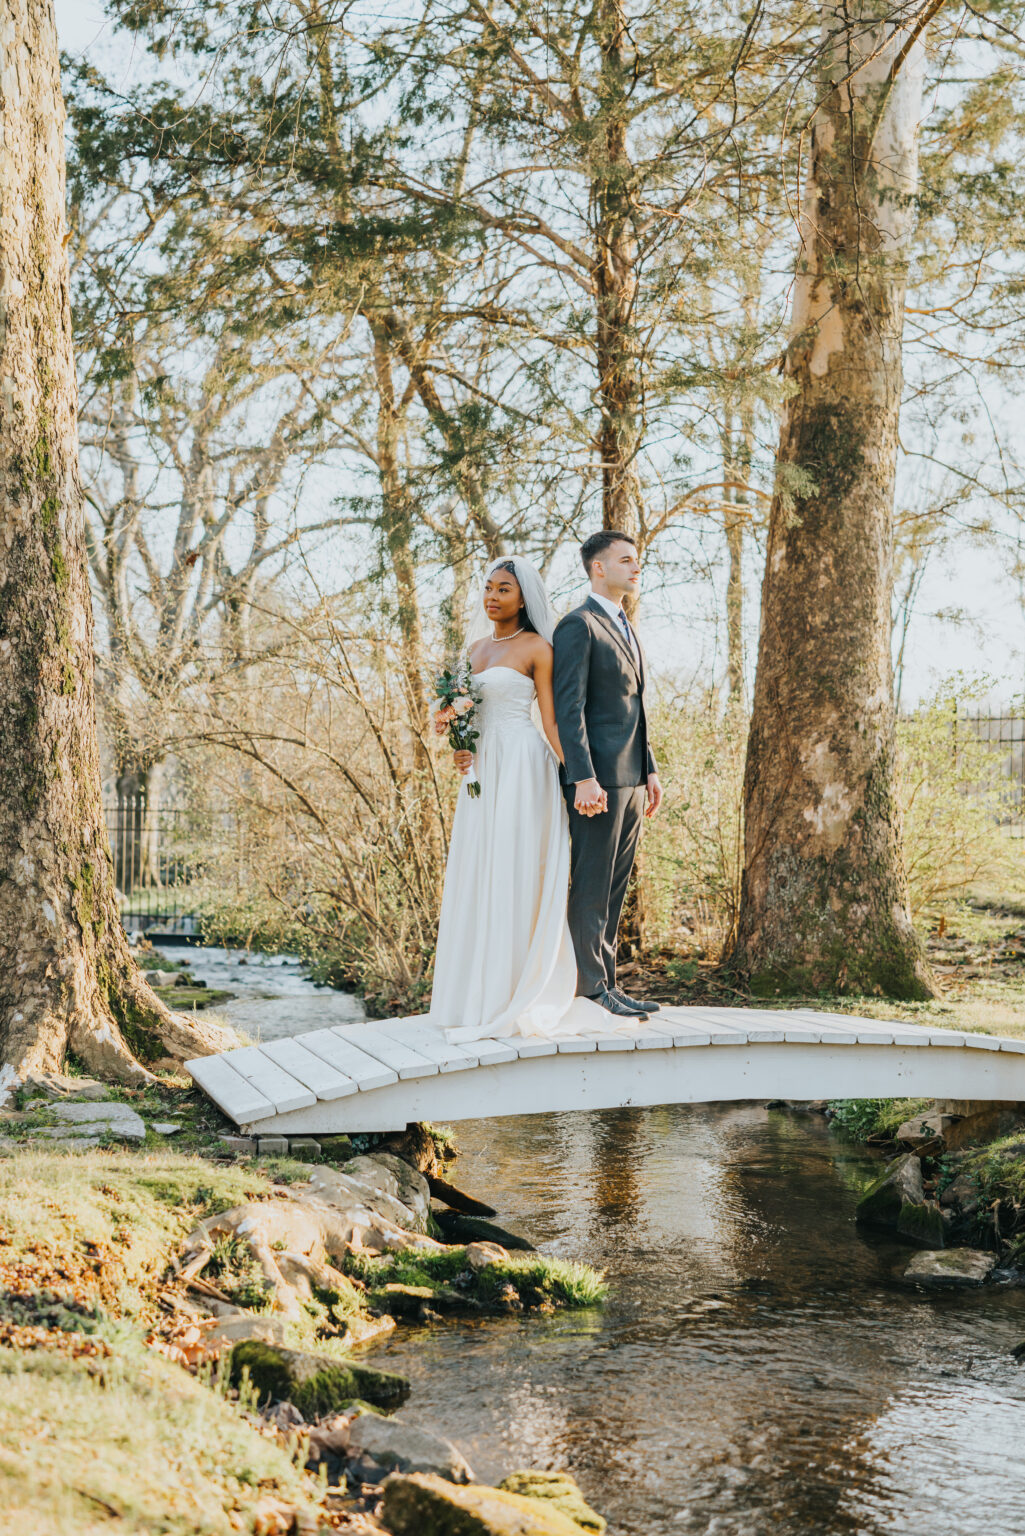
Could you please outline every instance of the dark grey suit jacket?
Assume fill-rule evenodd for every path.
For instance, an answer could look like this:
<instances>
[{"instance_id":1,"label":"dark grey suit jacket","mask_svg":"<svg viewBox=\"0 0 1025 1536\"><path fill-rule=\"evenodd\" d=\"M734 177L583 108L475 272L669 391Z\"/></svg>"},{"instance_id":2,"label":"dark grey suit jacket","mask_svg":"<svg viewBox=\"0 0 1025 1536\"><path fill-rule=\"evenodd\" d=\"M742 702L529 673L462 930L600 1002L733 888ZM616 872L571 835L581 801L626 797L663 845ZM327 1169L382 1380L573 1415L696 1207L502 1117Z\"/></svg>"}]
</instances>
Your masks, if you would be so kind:
<instances>
[{"instance_id":1,"label":"dark grey suit jacket","mask_svg":"<svg viewBox=\"0 0 1025 1536\"><path fill-rule=\"evenodd\" d=\"M593 777L605 788L634 786L645 783L649 774L657 770L649 744L644 704L645 666L642 651L639 666L623 631L601 606L590 598L560 621L554 633L554 701L556 721L566 762L561 774L564 784L574 784Z\"/></svg>"}]
</instances>

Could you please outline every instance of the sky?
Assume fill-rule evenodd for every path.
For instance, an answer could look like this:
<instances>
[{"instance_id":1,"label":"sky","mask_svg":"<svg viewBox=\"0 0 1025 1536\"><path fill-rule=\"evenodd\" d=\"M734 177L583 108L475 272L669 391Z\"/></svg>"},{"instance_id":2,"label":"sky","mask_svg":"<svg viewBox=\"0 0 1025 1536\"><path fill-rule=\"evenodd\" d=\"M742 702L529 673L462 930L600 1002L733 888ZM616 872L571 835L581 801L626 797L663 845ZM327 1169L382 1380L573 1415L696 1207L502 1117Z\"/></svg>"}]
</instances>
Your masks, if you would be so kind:
<instances>
[{"instance_id":1,"label":"sky","mask_svg":"<svg viewBox=\"0 0 1025 1536\"><path fill-rule=\"evenodd\" d=\"M927 572L909 632L901 704L909 707L956 673L987 680L986 698L997 706L1025 696L1025 589L1008 575L999 554L990 546L980 548L963 545ZM644 634L654 669L684 676L700 673L709 660L723 660L711 652L711 627L707 615L698 623L695 585L666 585L652 592L644 608ZM54 0L60 46L74 54L90 53L109 69L115 66L130 76L134 66L134 52L128 39L115 39L100 0ZM748 572L748 607L752 612L756 603L758 571ZM748 639L752 665L757 638L752 632ZM709 592L704 609L716 606ZM694 614L694 625L686 624L688 612ZM950 617L956 612L963 615L958 623ZM1019 551L1025 550L1025 529Z\"/></svg>"}]
</instances>

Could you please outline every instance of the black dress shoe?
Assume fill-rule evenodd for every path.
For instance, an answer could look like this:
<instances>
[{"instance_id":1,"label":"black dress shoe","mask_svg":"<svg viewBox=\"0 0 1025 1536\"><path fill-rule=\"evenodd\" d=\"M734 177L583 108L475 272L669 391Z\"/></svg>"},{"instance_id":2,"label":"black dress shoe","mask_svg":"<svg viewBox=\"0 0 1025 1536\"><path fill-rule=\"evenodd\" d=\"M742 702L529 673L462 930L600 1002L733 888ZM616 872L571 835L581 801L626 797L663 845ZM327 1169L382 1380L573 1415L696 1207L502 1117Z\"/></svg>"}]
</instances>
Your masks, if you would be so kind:
<instances>
[{"instance_id":1,"label":"black dress shoe","mask_svg":"<svg viewBox=\"0 0 1025 1536\"><path fill-rule=\"evenodd\" d=\"M647 1014L658 1012L661 1004L653 1001L642 1001L633 999L619 989L611 989L611 994L630 1007Z\"/></svg>"},{"instance_id":2,"label":"black dress shoe","mask_svg":"<svg viewBox=\"0 0 1025 1536\"><path fill-rule=\"evenodd\" d=\"M606 990L591 999L600 1007L617 1017L643 1020L647 1019L647 1013L639 1006L629 1002L615 993Z\"/></svg>"}]
</instances>

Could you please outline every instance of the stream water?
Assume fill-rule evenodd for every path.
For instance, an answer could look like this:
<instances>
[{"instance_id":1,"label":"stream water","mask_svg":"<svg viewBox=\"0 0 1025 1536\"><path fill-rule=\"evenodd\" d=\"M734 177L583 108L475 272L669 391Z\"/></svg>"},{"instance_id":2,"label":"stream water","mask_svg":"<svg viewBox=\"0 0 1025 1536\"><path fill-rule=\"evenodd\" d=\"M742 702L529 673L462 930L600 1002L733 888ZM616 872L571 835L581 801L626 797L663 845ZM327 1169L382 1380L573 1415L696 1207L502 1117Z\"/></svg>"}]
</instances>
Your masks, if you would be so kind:
<instances>
[{"instance_id":1,"label":"stream water","mask_svg":"<svg viewBox=\"0 0 1025 1536\"><path fill-rule=\"evenodd\" d=\"M965 1536L1021 1536L1025 1529L1025 1371L1008 1352L1025 1338L1025 1292L997 1288L938 1295L910 1290L899 1281L911 1250L859 1232L852 1219L856 1197L878 1159L831 1136L822 1120L744 1105L527 1117L459 1125L457 1182L486 1198L545 1251L606 1268L612 1292L604 1308L407 1331L372 1352L373 1364L400 1370L414 1382L405 1417L456 1441L482 1481L525 1466L567 1468L609 1522L611 1536L770 1536L924 1536L937 1529Z\"/></svg>"}]
</instances>

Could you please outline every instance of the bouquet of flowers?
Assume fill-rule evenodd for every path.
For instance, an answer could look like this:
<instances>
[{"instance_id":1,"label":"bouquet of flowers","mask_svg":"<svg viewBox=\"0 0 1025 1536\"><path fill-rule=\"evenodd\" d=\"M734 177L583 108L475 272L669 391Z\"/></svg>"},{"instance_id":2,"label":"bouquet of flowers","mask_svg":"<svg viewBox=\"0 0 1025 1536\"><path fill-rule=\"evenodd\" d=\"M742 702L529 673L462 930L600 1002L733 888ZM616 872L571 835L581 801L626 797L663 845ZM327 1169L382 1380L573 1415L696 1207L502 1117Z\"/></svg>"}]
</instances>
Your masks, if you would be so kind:
<instances>
[{"instance_id":1,"label":"bouquet of flowers","mask_svg":"<svg viewBox=\"0 0 1025 1536\"><path fill-rule=\"evenodd\" d=\"M467 662L452 671L447 669L441 673L436 682L437 709L434 718L437 727L447 725L449 743L454 751L473 751L479 736L474 721L477 707L480 702L480 693L472 686L472 675ZM480 798L481 785L472 766L467 777L467 792L473 798Z\"/></svg>"}]
</instances>

